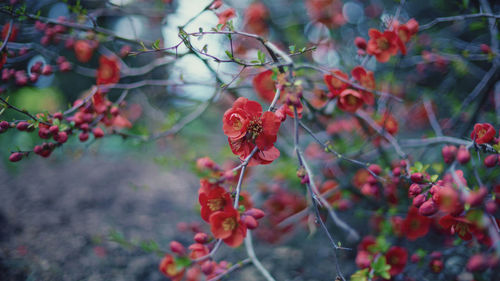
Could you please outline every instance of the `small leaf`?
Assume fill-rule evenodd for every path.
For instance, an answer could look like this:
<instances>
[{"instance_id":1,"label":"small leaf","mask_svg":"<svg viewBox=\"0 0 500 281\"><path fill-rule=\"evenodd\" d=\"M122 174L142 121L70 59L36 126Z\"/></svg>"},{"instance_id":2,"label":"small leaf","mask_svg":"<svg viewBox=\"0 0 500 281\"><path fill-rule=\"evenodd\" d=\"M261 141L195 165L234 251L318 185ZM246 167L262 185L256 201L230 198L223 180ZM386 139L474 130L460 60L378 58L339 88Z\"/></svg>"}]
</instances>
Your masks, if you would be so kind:
<instances>
[{"instance_id":1,"label":"small leaf","mask_svg":"<svg viewBox=\"0 0 500 281\"><path fill-rule=\"evenodd\" d=\"M367 268L360 270L356 271L352 276L351 274L351 281L367 281L368 279L368 269Z\"/></svg>"},{"instance_id":2,"label":"small leaf","mask_svg":"<svg viewBox=\"0 0 500 281\"><path fill-rule=\"evenodd\" d=\"M265 62L265 55L262 51L258 50L258 55L257 53L258 57L258 59L263 65Z\"/></svg>"},{"instance_id":3,"label":"small leaf","mask_svg":"<svg viewBox=\"0 0 500 281\"><path fill-rule=\"evenodd\" d=\"M296 49L295 45L291 45L290 47L289 45L289 49L290 53L294 53Z\"/></svg>"},{"instance_id":4,"label":"small leaf","mask_svg":"<svg viewBox=\"0 0 500 281\"><path fill-rule=\"evenodd\" d=\"M152 44L152 48L156 50L157 50L159 49L160 39L158 39Z\"/></svg>"},{"instance_id":5,"label":"small leaf","mask_svg":"<svg viewBox=\"0 0 500 281\"><path fill-rule=\"evenodd\" d=\"M230 51L226 50L225 52L227 56L231 59L233 59L233 56Z\"/></svg>"}]
</instances>

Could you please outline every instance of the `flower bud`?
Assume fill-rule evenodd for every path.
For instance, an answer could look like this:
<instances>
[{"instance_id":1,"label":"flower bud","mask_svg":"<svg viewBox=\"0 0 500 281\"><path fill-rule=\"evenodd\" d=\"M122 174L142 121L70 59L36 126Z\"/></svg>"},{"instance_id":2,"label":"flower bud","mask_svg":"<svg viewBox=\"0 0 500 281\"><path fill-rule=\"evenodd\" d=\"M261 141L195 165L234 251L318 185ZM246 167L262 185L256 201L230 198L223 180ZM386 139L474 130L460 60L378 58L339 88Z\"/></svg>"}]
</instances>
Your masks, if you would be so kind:
<instances>
[{"instance_id":1,"label":"flower bud","mask_svg":"<svg viewBox=\"0 0 500 281\"><path fill-rule=\"evenodd\" d=\"M442 155L445 163L450 164L454 161L455 158L457 153L457 150L456 146L452 145L447 145L442 148Z\"/></svg>"},{"instance_id":2,"label":"flower bud","mask_svg":"<svg viewBox=\"0 0 500 281\"><path fill-rule=\"evenodd\" d=\"M243 214L250 216L251 216L258 220L259 219L263 218L265 215L264 211L261 210L256 208L253 208L248 210Z\"/></svg>"},{"instance_id":3,"label":"flower bud","mask_svg":"<svg viewBox=\"0 0 500 281\"><path fill-rule=\"evenodd\" d=\"M171 243L170 241L170 248L172 252L178 254L180 256L184 256L186 254L186 250L184 246L180 243L176 241L172 241Z\"/></svg>"},{"instance_id":4,"label":"flower bud","mask_svg":"<svg viewBox=\"0 0 500 281\"><path fill-rule=\"evenodd\" d=\"M248 229L252 230L257 228L259 224L257 220L254 217L250 216L246 216L242 218L243 222L247 227Z\"/></svg>"},{"instance_id":5,"label":"flower bud","mask_svg":"<svg viewBox=\"0 0 500 281\"><path fill-rule=\"evenodd\" d=\"M22 121L18 123L17 124L16 126L17 130L22 131L26 131L30 125L28 122Z\"/></svg>"},{"instance_id":6,"label":"flower bud","mask_svg":"<svg viewBox=\"0 0 500 281\"><path fill-rule=\"evenodd\" d=\"M484 256L480 254L476 254L476 255L471 256L467 263L466 267L467 271L472 272L480 272L485 270L488 268L488 264L487 260Z\"/></svg>"},{"instance_id":7,"label":"flower bud","mask_svg":"<svg viewBox=\"0 0 500 281\"><path fill-rule=\"evenodd\" d=\"M23 158L24 154L20 152L15 152L11 154L9 158L9 161L13 162L17 162L21 160Z\"/></svg>"},{"instance_id":8,"label":"flower bud","mask_svg":"<svg viewBox=\"0 0 500 281\"><path fill-rule=\"evenodd\" d=\"M457 160L460 164L464 164L468 163L471 157L470 154L469 150L467 149L463 146L461 146L457 153Z\"/></svg>"},{"instance_id":9,"label":"flower bud","mask_svg":"<svg viewBox=\"0 0 500 281\"><path fill-rule=\"evenodd\" d=\"M92 130L92 131L95 138L100 138L104 136L104 132L103 131L100 127L97 127Z\"/></svg>"},{"instance_id":10,"label":"flower bud","mask_svg":"<svg viewBox=\"0 0 500 281\"><path fill-rule=\"evenodd\" d=\"M421 193L422 191L422 187L421 189L420 185L413 183L415 184L412 184L409 188L409 197L414 197Z\"/></svg>"},{"instance_id":11,"label":"flower bud","mask_svg":"<svg viewBox=\"0 0 500 281\"><path fill-rule=\"evenodd\" d=\"M498 160L498 155L494 154L492 155L488 155L490 156L485 157L483 161L485 166L489 168L493 167L497 164Z\"/></svg>"},{"instance_id":12,"label":"flower bud","mask_svg":"<svg viewBox=\"0 0 500 281\"><path fill-rule=\"evenodd\" d=\"M202 263L204 264L201 265L201 269L204 274L206 275L210 275L213 271L215 267L213 261L209 260L206 261Z\"/></svg>"},{"instance_id":13,"label":"flower bud","mask_svg":"<svg viewBox=\"0 0 500 281\"><path fill-rule=\"evenodd\" d=\"M485 204L485 208L486 212L490 214L494 214L497 210L498 209L496 203L493 201L487 201Z\"/></svg>"},{"instance_id":14,"label":"flower bud","mask_svg":"<svg viewBox=\"0 0 500 281\"><path fill-rule=\"evenodd\" d=\"M85 142L87 139L88 141L89 135L87 132L81 132L79 135L79 139L81 142Z\"/></svg>"},{"instance_id":15,"label":"flower bud","mask_svg":"<svg viewBox=\"0 0 500 281\"><path fill-rule=\"evenodd\" d=\"M68 138L68 136L66 132L62 131L54 135L54 140L61 144L66 142Z\"/></svg>"},{"instance_id":16,"label":"flower bud","mask_svg":"<svg viewBox=\"0 0 500 281\"><path fill-rule=\"evenodd\" d=\"M354 42L357 48L364 50L366 49L367 45L366 39L365 39L361 37L356 37Z\"/></svg>"},{"instance_id":17,"label":"flower bud","mask_svg":"<svg viewBox=\"0 0 500 281\"><path fill-rule=\"evenodd\" d=\"M207 234L202 232L200 232L195 234L194 239L197 243L204 244L208 242L208 238L209 239Z\"/></svg>"},{"instance_id":18,"label":"flower bud","mask_svg":"<svg viewBox=\"0 0 500 281\"><path fill-rule=\"evenodd\" d=\"M424 179L424 176L420 173L413 173L411 176L411 181L415 183L422 183Z\"/></svg>"},{"instance_id":19,"label":"flower bud","mask_svg":"<svg viewBox=\"0 0 500 281\"><path fill-rule=\"evenodd\" d=\"M422 204L419 208L419 214L423 216L430 216L434 214L438 211L438 206L431 198L423 203Z\"/></svg>"},{"instance_id":20,"label":"flower bud","mask_svg":"<svg viewBox=\"0 0 500 281\"><path fill-rule=\"evenodd\" d=\"M59 127L55 125L53 125L49 127L49 132L52 134L57 134L59 131Z\"/></svg>"},{"instance_id":21,"label":"flower bud","mask_svg":"<svg viewBox=\"0 0 500 281\"><path fill-rule=\"evenodd\" d=\"M470 204L470 206L475 207L481 204L485 198L488 193L487 189L484 187L480 187L478 190L470 192L466 200L466 203Z\"/></svg>"}]
</instances>

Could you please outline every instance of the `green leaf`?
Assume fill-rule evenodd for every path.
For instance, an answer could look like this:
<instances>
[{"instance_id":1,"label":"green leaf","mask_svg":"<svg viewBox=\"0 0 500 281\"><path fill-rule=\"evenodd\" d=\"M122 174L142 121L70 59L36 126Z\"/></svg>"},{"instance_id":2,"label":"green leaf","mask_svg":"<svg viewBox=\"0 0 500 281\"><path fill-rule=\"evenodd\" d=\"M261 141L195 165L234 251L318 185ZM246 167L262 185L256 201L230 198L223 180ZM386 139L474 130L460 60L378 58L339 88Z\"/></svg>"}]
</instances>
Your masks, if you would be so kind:
<instances>
[{"instance_id":1,"label":"green leaf","mask_svg":"<svg viewBox=\"0 0 500 281\"><path fill-rule=\"evenodd\" d=\"M436 182L439 177L439 175L435 174L436 175L432 175L430 179L432 183L433 182Z\"/></svg>"},{"instance_id":2,"label":"green leaf","mask_svg":"<svg viewBox=\"0 0 500 281\"><path fill-rule=\"evenodd\" d=\"M390 276L389 271L391 267L391 266L387 264L385 256L380 256L379 258L375 260L372 264L372 267L376 275L377 275L385 279L390 279Z\"/></svg>"},{"instance_id":3,"label":"green leaf","mask_svg":"<svg viewBox=\"0 0 500 281\"><path fill-rule=\"evenodd\" d=\"M179 257L175 258L175 264L182 267L186 267L191 265L191 260L187 257Z\"/></svg>"},{"instance_id":4,"label":"green leaf","mask_svg":"<svg viewBox=\"0 0 500 281\"><path fill-rule=\"evenodd\" d=\"M227 50L225 52L227 56L231 59L233 59L233 56L231 52Z\"/></svg>"},{"instance_id":5,"label":"green leaf","mask_svg":"<svg viewBox=\"0 0 500 281\"><path fill-rule=\"evenodd\" d=\"M265 55L262 51L258 50L257 57L258 55L258 61L259 59L260 63L264 64L265 63L265 59L266 59Z\"/></svg>"},{"instance_id":6,"label":"green leaf","mask_svg":"<svg viewBox=\"0 0 500 281\"><path fill-rule=\"evenodd\" d=\"M159 49L160 39L158 39L152 44L152 48L156 50L157 50Z\"/></svg>"},{"instance_id":7,"label":"green leaf","mask_svg":"<svg viewBox=\"0 0 500 281\"><path fill-rule=\"evenodd\" d=\"M359 270L355 272L355 273L351 275L351 281L367 281L368 279L368 272L369 272L367 268L364 269L360 270Z\"/></svg>"},{"instance_id":8,"label":"green leaf","mask_svg":"<svg viewBox=\"0 0 500 281\"><path fill-rule=\"evenodd\" d=\"M295 45L291 45L290 47L289 45L289 49L290 53L294 53L296 48Z\"/></svg>"}]
</instances>

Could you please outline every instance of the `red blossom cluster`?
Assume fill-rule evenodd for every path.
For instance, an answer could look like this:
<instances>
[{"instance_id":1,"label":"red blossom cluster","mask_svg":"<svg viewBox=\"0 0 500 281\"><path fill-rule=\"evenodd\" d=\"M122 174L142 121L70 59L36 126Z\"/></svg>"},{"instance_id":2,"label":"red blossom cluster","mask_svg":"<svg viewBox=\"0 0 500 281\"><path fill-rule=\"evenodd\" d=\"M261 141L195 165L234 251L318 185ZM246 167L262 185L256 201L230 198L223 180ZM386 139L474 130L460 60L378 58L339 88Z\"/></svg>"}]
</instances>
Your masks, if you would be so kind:
<instances>
[{"instance_id":1,"label":"red blossom cluster","mask_svg":"<svg viewBox=\"0 0 500 281\"><path fill-rule=\"evenodd\" d=\"M369 35L370 39L366 45L366 53L374 56L380 62L386 62L393 56L397 54L398 50L404 55L406 54L406 45L410 40L418 31L419 25L417 21L411 18L406 24L400 24L396 19L387 30L385 29L383 33L376 29L369 29ZM358 43L358 47L363 46Z\"/></svg>"}]
</instances>

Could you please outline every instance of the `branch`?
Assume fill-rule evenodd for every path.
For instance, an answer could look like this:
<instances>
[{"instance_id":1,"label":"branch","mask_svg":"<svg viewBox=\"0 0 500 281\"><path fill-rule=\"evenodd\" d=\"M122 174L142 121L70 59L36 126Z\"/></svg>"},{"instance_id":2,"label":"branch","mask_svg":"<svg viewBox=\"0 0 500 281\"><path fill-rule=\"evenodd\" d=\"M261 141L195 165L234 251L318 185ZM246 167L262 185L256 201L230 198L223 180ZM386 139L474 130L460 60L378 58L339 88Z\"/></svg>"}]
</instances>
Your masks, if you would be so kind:
<instances>
[{"instance_id":1,"label":"branch","mask_svg":"<svg viewBox=\"0 0 500 281\"><path fill-rule=\"evenodd\" d=\"M439 17L426 24L420 26L419 28L419 32L426 30L430 28L439 23L446 22L459 21L468 19L472 19L485 17L495 20L493 21L500 19L500 15L489 13L479 13L475 14L469 14L456 16L444 17Z\"/></svg>"},{"instance_id":2,"label":"branch","mask_svg":"<svg viewBox=\"0 0 500 281\"><path fill-rule=\"evenodd\" d=\"M251 258L247 258L235 264L222 273L221 273L216 276L212 278L207 280L208 281L215 281L219 280L223 277L236 270L251 262Z\"/></svg>"},{"instance_id":3,"label":"branch","mask_svg":"<svg viewBox=\"0 0 500 281\"><path fill-rule=\"evenodd\" d=\"M259 260L256 256L253 246L252 241L251 231L249 230L248 229L247 234L247 235L244 241L245 243L245 248L249 257L254 265L260 272L265 278L268 281L276 281L272 276L263 266Z\"/></svg>"}]
</instances>

